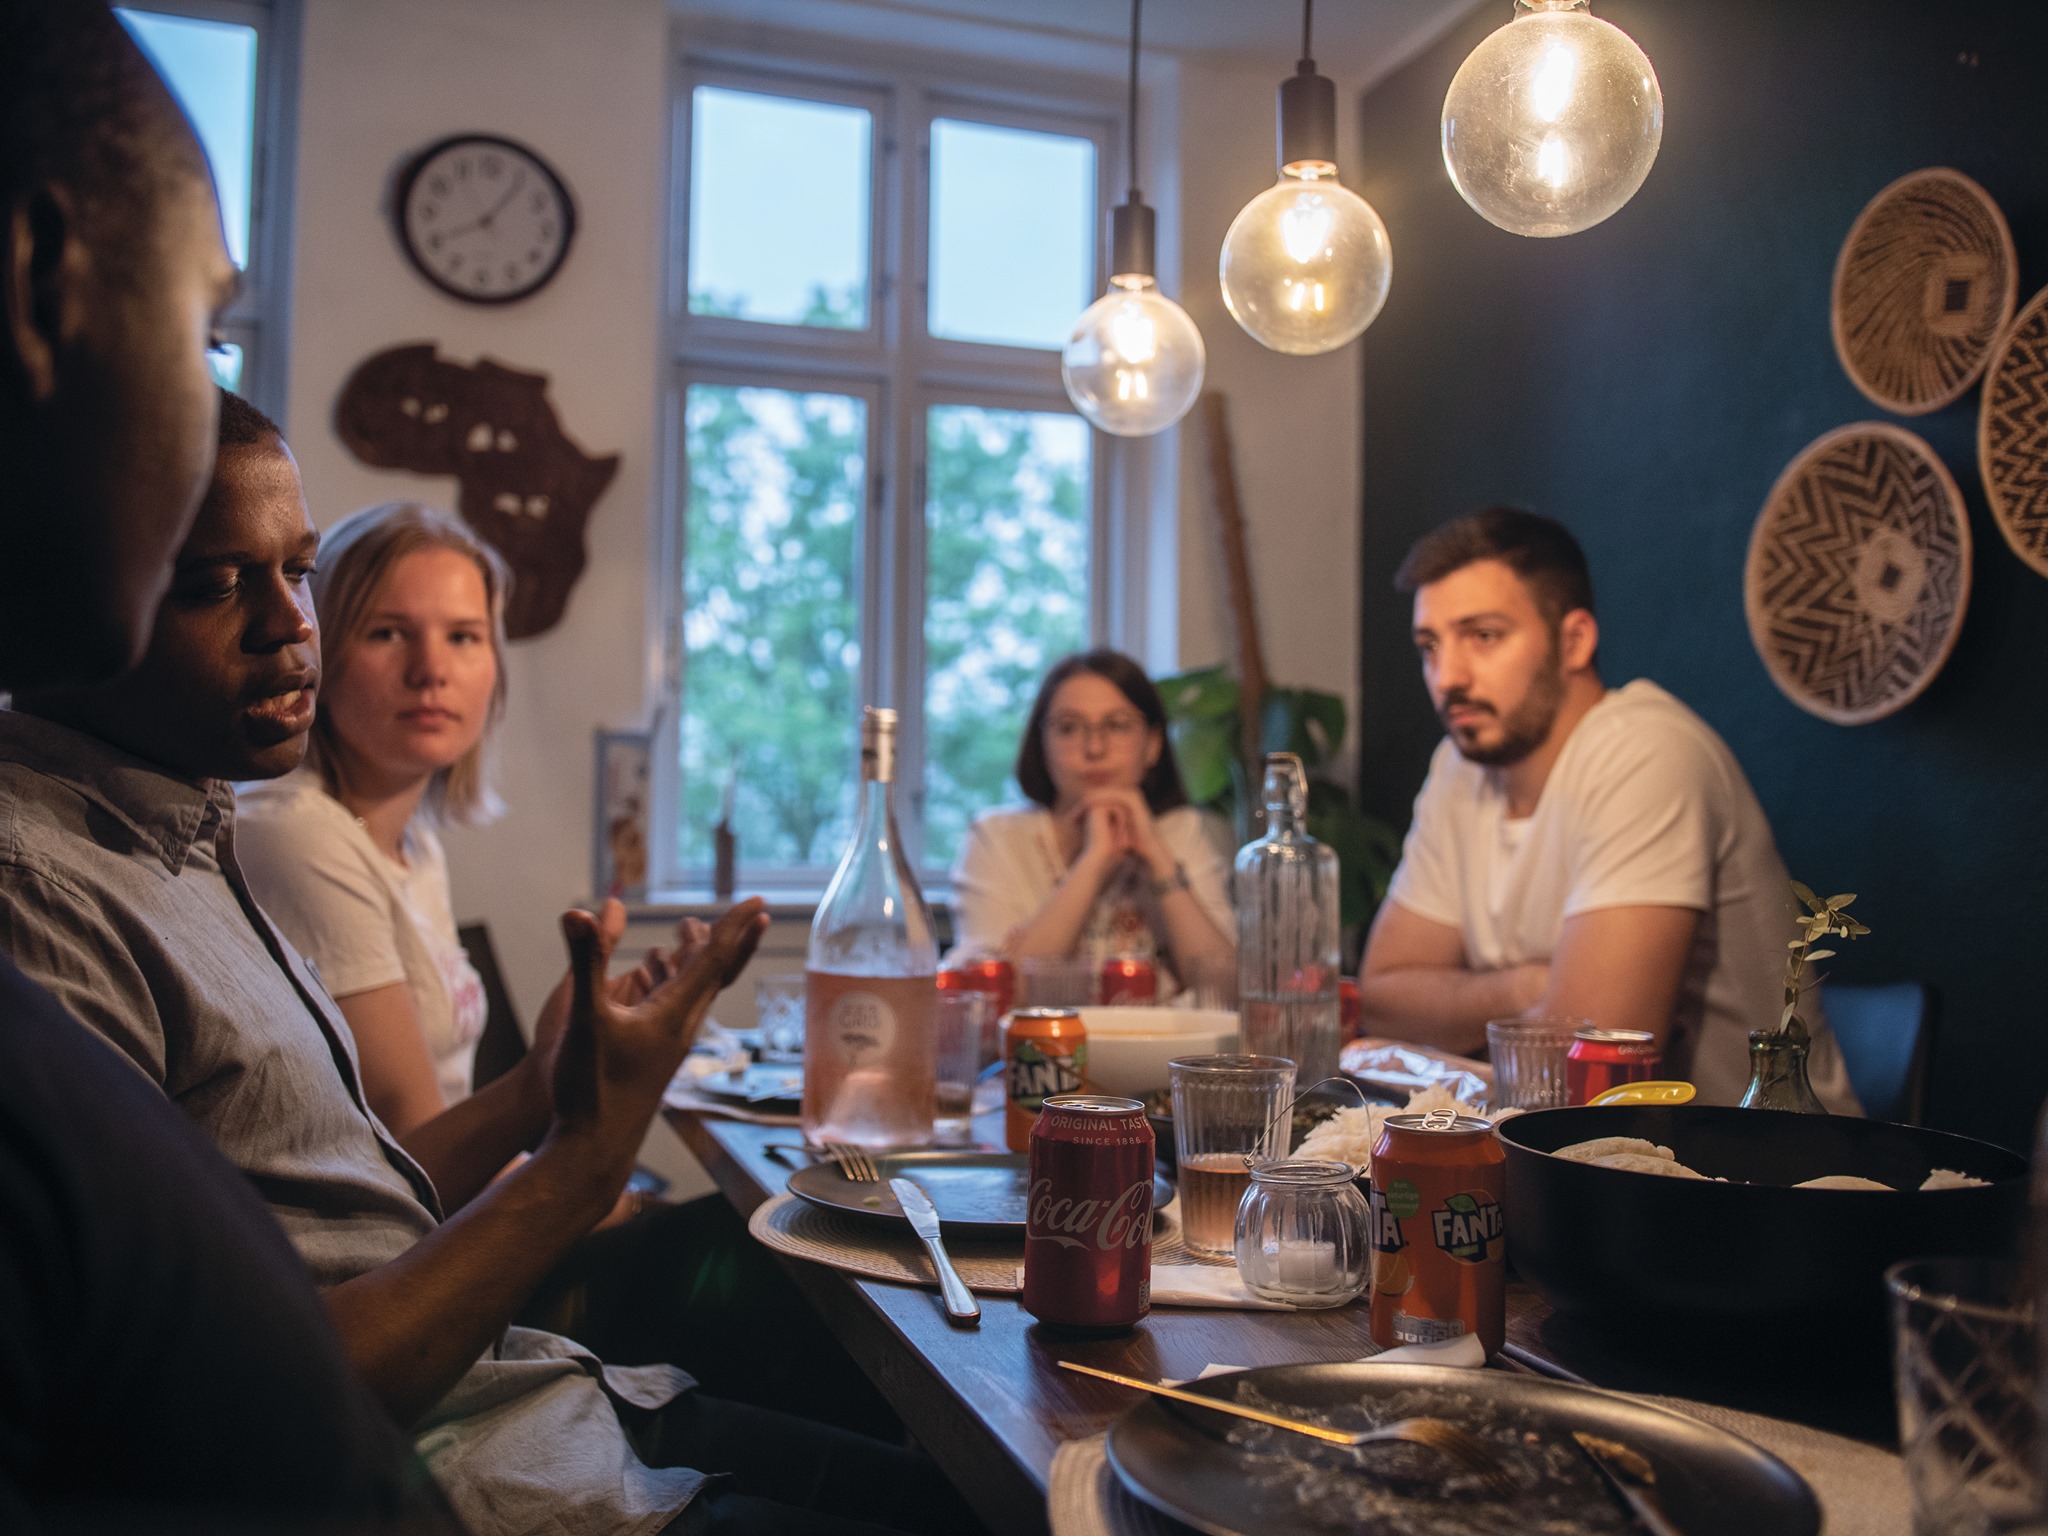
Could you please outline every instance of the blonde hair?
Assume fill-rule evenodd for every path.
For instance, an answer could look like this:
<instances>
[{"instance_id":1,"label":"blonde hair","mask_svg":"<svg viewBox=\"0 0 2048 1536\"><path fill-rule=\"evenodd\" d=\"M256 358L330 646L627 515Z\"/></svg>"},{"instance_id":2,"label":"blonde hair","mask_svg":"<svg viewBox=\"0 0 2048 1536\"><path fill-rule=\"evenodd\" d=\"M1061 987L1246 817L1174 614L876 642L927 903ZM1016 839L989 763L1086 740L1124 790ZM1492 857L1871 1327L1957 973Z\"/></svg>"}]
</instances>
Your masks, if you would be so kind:
<instances>
[{"instance_id":1,"label":"blonde hair","mask_svg":"<svg viewBox=\"0 0 2048 1536\"><path fill-rule=\"evenodd\" d=\"M359 627L387 576L404 557L424 550L447 549L469 557L480 571L487 600L496 673L483 737L455 763L435 773L421 802L434 820L475 826L495 818L505 809L493 786L493 745L507 697L505 607L512 574L502 557L456 517L417 503L393 502L358 510L325 531L321 538L311 588L321 630L323 685L343 676ZM345 756L327 709L316 711L306 762L319 774L330 794L342 799Z\"/></svg>"}]
</instances>

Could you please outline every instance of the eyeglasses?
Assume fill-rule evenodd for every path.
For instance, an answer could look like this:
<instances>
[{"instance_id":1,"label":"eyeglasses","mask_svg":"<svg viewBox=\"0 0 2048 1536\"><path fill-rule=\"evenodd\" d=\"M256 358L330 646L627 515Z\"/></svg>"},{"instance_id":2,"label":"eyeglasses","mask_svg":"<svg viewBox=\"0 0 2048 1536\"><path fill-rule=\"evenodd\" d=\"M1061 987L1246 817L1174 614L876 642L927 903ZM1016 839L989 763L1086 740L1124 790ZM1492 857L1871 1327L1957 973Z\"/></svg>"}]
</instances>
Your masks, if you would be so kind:
<instances>
[{"instance_id":1,"label":"eyeglasses","mask_svg":"<svg viewBox=\"0 0 2048 1536\"><path fill-rule=\"evenodd\" d=\"M1046 730L1048 738L1062 748L1088 744L1097 738L1107 744L1122 745L1135 740L1145 729L1145 721L1139 714L1125 712L1112 715L1098 722L1092 722L1078 716L1062 715L1047 721Z\"/></svg>"}]
</instances>

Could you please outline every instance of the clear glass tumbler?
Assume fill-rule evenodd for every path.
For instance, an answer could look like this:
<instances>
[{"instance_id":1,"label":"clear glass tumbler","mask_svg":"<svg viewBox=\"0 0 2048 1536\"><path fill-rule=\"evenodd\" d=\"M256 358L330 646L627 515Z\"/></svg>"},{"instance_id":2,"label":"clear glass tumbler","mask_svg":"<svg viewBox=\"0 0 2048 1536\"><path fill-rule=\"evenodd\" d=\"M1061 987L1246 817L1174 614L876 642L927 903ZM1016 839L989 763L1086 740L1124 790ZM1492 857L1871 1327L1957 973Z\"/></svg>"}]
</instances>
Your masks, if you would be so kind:
<instances>
[{"instance_id":1,"label":"clear glass tumbler","mask_svg":"<svg viewBox=\"0 0 2048 1536\"><path fill-rule=\"evenodd\" d=\"M1563 1107L1569 1104L1566 1063L1576 1030L1591 1026L1587 1019L1552 1016L1526 1016L1489 1021L1486 1030L1494 1077L1492 1107L1530 1109Z\"/></svg>"},{"instance_id":2,"label":"clear glass tumbler","mask_svg":"<svg viewBox=\"0 0 2048 1536\"><path fill-rule=\"evenodd\" d=\"M973 1095L982 1073L993 1061L993 999L986 993L967 991L940 991L934 1004L937 1045L935 1139L940 1145L964 1145L972 1142Z\"/></svg>"},{"instance_id":3,"label":"clear glass tumbler","mask_svg":"<svg viewBox=\"0 0 2048 1536\"><path fill-rule=\"evenodd\" d=\"M1892 1309L1901 1451L1912 1492L1915 1536L1989 1536L2041 1529L2043 1498L2038 1439L2034 1312L2017 1266L1979 1259L1925 1259L1895 1264L1885 1275Z\"/></svg>"},{"instance_id":4,"label":"clear glass tumbler","mask_svg":"<svg viewBox=\"0 0 2048 1536\"><path fill-rule=\"evenodd\" d=\"M760 1059L766 1062L793 1063L802 1061L805 1031L806 976L799 973L765 975L757 979L755 993L758 1026L761 1038Z\"/></svg>"},{"instance_id":5,"label":"clear glass tumbler","mask_svg":"<svg viewBox=\"0 0 2048 1536\"><path fill-rule=\"evenodd\" d=\"M1094 960L1063 957L1032 957L1018 961L1016 1006L1021 1007L1087 1007L1095 1004L1099 994L1100 966Z\"/></svg>"},{"instance_id":6,"label":"clear glass tumbler","mask_svg":"<svg viewBox=\"0 0 2048 1536\"><path fill-rule=\"evenodd\" d=\"M1236 1216L1234 1251L1240 1275L1254 1294L1301 1308L1342 1306L1366 1289L1370 1265L1368 1206L1354 1179L1355 1170L1346 1163L1292 1159L1255 1166Z\"/></svg>"},{"instance_id":7,"label":"clear glass tumbler","mask_svg":"<svg viewBox=\"0 0 2048 1536\"><path fill-rule=\"evenodd\" d=\"M1233 1260L1237 1208L1250 1181L1250 1162L1278 1161L1289 1150L1289 1109L1295 1078L1294 1063L1280 1058L1242 1055L1212 1055L1177 1058L1169 1062L1178 1166L1179 1203L1185 1247L1196 1258L1226 1262Z\"/></svg>"}]
</instances>

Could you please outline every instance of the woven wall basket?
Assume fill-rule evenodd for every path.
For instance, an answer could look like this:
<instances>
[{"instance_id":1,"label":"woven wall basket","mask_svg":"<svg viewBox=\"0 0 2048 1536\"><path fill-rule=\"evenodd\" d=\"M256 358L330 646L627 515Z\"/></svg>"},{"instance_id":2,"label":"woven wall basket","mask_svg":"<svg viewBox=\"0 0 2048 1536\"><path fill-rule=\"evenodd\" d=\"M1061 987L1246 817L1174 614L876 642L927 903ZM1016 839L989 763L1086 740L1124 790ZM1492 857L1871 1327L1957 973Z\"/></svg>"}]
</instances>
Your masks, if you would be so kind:
<instances>
[{"instance_id":1,"label":"woven wall basket","mask_svg":"<svg viewBox=\"0 0 2048 1536\"><path fill-rule=\"evenodd\" d=\"M2011 549L2037 572L2048 576L2048 288L2033 297L1992 351L1980 408L1978 446L1980 472L1993 516Z\"/></svg>"},{"instance_id":2,"label":"woven wall basket","mask_svg":"<svg viewBox=\"0 0 2048 1536\"><path fill-rule=\"evenodd\" d=\"M1840 427L1815 440L1791 462L1771 491L1752 533L1745 574L1745 606L1753 641L1775 684L1799 707L1836 724L1853 725L1879 719L1904 707L1928 686L1952 650L1967 608L1973 549L1964 506L1953 478L1922 438L1889 423L1867 422Z\"/></svg>"},{"instance_id":3,"label":"woven wall basket","mask_svg":"<svg viewBox=\"0 0 2048 1536\"><path fill-rule=\"evenodd\" d=\"M2012 318L2017 296L2017 264L2011 235L1999 207L1976 181L1950 168L1930 168L1908 174L1878 192L1856 219L1838 257L1833 283L1832 328L1836 352L1853 383L1878 406L1903 415L1925 414L1957 400L1983 372L1995 342Z\"/></svg>"}]
</instances>

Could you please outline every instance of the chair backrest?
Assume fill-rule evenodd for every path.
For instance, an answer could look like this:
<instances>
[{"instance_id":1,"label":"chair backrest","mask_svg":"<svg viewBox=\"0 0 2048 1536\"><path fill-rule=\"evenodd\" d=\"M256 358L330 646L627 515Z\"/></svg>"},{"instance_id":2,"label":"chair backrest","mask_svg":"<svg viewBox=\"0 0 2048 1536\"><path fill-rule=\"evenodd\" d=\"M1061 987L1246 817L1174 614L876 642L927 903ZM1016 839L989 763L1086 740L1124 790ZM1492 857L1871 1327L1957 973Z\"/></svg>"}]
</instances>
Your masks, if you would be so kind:
<instances>
[{"instance_id":1,"label":"chair backrest","mask_svg":"<svg viewBox=\"0 0 2048 1536\"><path fill-rule=\"evenodd\" d=\"M1823 1004L1827 1021L1840 1047L1850 1081L1867 1114L1873 1119L1912 1125L1924 1123L1929 1058L1938 1014L1938 993L1925 983L1909 982L1884 985L1862 986L1831 984L1824 989Z\"/></svg>"},{"instance_id":2,"label":"chair backrest","mask_svg":"<svg viewBox=\"0 0 2048 1536\"><path fill-rule=\"evenodd\" d=\"M487 924L477 923L460 926L457 936L481 980L487 1003L487 1022L477 1048L472 1071L472 1092L515 1067L529 1049L501 973Z\"/></svg>"}]
</instances>

